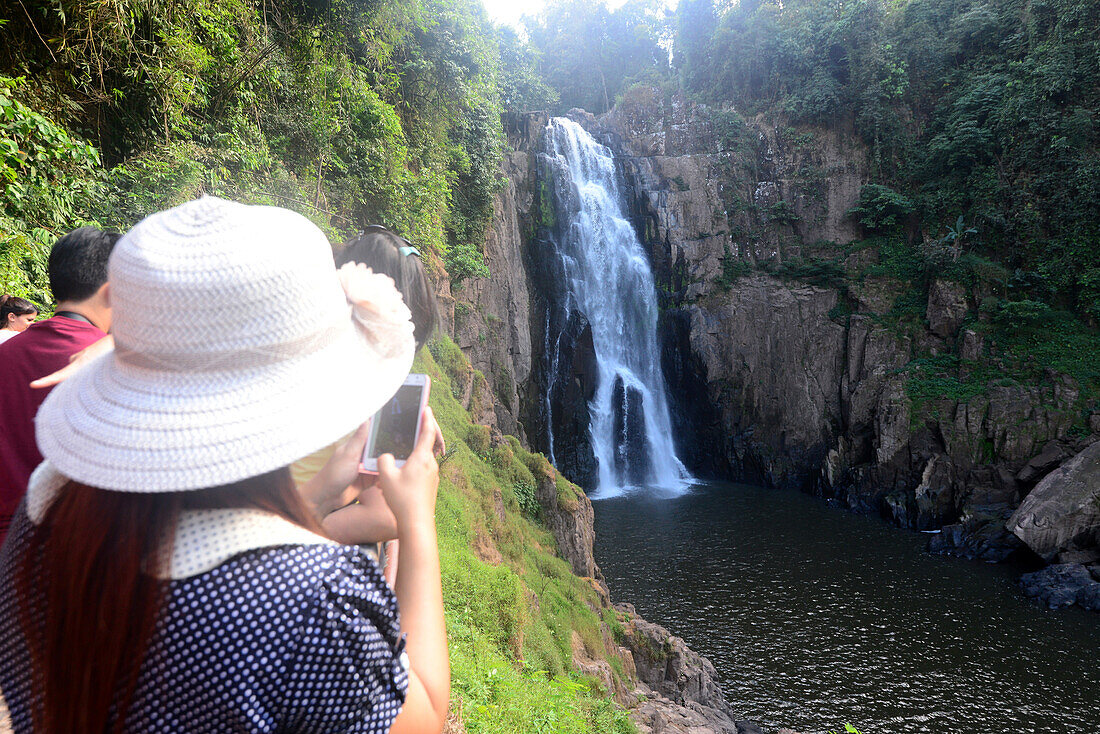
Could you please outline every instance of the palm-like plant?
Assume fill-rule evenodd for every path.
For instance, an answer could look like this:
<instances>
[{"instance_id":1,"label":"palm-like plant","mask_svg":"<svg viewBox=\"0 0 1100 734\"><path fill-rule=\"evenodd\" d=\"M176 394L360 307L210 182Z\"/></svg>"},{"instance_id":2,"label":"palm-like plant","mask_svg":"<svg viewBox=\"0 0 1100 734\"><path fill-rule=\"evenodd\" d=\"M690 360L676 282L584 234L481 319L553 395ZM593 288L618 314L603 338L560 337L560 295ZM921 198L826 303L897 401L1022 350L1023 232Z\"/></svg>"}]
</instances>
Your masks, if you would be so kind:
<instances>
[{"instance_id":1,"label":"palm-like plant","mask_svg":"<svg viewBox=\"0 0 1100 734\"><path fill-rule=\"evenodd\" d=\"M951 253L953 262L957 262L961 254L963 241L966 236L973 234L977 234L978 230L972 227L964 229L964 218L961 214L957 219L954 227L947 225L947 234L939 242Z\"/></svg>"}]
</instances>

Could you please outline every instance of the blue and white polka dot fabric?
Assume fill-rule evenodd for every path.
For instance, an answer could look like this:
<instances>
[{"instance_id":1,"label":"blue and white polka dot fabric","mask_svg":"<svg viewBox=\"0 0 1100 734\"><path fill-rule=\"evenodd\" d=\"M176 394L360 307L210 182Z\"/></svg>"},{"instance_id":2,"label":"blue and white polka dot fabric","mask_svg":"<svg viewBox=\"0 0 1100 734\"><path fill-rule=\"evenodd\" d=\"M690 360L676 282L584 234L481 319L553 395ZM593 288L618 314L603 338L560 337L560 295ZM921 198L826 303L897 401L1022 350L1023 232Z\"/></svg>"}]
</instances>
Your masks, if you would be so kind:
<instances>
[{"instance_id":1,"label":"blue and white polka dot fabric","mask_svg":"<svg viewBox=\"0 0 1100 734\"><path fill-rule=\"evenodd\" d=\"M173 579L145 660L127 724L127 732L387 732L404 703L408 682L408 665L400 632L396 600L372 559L358 547L318 543L255 548L234 555L211 569L190 577ZM0 685L10 710L15 734L30 733L28 661L12 593L11 566L29 526L25 513L16 524L0 559Z\"/></svg>"}]
</instances>

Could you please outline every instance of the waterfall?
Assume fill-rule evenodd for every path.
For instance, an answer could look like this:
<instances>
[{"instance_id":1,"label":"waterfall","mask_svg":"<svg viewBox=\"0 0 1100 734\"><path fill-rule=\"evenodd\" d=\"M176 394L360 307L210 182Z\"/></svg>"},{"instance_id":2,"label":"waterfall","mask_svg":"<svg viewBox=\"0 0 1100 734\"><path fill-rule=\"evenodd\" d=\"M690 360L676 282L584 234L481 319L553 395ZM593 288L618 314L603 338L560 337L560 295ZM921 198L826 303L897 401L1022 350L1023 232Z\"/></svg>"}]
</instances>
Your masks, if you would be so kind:
<instances>
[{"instance_id":1,"label":"waterfall","mask_svg":"<svg viewBox=\"0 0 1100 734\"><path fill-rule=\"evenodd\" d=\"M588 402L591 451L597 463L596 496L611 496L633 487L655 488L666 491L682 491L692 478L676 455L657 337L658 310L653 276L643 247L627 218L611 151L594 140L581 126L566 118L552 118L547 127L543 165L550 175L554 201L552 244L556 261L553 268L562 282L553 325L548 314L546 341L549 374L547 394L548 440L551 450L563 438L553 436L555 379L560 379L558 364L564 336L577 336L577 323L586 321L590 331L596 366L595 393Z\"/></svg>"}]
</instances>

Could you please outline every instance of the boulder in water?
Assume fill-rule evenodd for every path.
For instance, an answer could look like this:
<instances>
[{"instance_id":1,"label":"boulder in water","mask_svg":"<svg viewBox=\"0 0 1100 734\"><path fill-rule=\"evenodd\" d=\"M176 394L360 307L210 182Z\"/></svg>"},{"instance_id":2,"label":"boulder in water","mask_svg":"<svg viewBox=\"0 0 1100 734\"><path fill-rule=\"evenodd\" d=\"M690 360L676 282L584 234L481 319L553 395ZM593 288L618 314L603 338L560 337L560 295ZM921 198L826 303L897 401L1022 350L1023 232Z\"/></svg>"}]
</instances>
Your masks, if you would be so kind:
<instances>
[{"instance_id":1,"label":"boulder in water","mask_svg":"<svg viewBox=\"0 0 1100 734\"><path fill-rule=\"evenodd\" d=\"M1093 548L1100 544L1100 440L1047 475L1026 497L1007 523L1007 527L1037 554L1049 562L1061 551Z\"/></svg>"},{"instance_id":2,"label":"boulder in water","mask_svg":"<svg viewBox=\"0 0 1100 734\"><path fill-rule=\"evenodd\" d=\"M1037 598L1051 608L1055 609L1076 604L1091 610L1100 610L1100 584L1085 565L1071 563L1051 565L1037 572L1025 574L1020 579L1021 587L1028 596Z\"/></svg>"}]
</instances>

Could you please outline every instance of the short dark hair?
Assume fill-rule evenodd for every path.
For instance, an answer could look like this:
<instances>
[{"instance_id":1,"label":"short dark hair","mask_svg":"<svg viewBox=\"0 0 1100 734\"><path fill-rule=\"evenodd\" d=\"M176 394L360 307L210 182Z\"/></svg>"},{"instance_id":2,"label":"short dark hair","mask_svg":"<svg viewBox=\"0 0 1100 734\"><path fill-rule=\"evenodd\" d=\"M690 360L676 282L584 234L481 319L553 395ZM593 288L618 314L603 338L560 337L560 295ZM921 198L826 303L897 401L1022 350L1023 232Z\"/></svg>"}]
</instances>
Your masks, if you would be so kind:
<instances>
[{"instance_id":1,"label":"short dark hair","mask_svg":"<svg viewBox=\"0 0 1100 734\"><path fill-rule=\"evenodd\" d=\"M91 226L85 226L74 230L59 239L54 245L49 255L48 270L50 285L56 302L65 301L82 301L90 297L108 280L108 259L121 234L114 232L107 232Z\"/></svg>"},{"instance_id":2,"label":"short dark hair","mask_svg":"<svg viewBox=\"0 0 1100 734\"><path fill-rule=\"evenodd\" d=\"M412 315L416 348L420 348L431 335L439 321L439 310L432 285L425 271L420 257L408 241L380 225L371 225L336 251L335 260L337 266L352 262L365 264L375 272L387 275L393 279ZM403 254L401 248L408 248Z\"/></svg>"}]
</instances>

